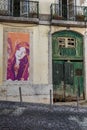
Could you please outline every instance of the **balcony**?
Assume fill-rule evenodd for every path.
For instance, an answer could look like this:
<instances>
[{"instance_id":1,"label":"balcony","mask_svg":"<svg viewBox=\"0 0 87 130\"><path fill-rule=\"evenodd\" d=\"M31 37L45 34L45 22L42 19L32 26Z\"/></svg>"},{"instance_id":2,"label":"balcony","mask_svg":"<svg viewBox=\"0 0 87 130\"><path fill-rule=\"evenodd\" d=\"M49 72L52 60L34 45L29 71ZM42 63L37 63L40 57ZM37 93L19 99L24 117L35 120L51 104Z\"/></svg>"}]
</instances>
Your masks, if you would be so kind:
<instances>
[{"instance_id":1,"label":"balcony","mask_svg":"<svg viewBox=\"0 0 87 130\"><path fill-rule=\"evenodd\" d=\"M50 11L51 9L51 23L56 25L60 25L64 26L62 25L66 26L64 25L70 26L68 25L73 26L85 26L86 25L87 17L87 7L85 6L74 6L70 5L68 6L56 4L51 4Z\"/></svg>"},{"instance_id":2,"label":"balcony","mask_svg":"<svg viewBox=\"0 0 87 130\"><path fill-rule=\"evenodd\" d=\"M0 21L4 21L9 22L13 21L14 22L21 22L34 23L38 23L39 21L39 2L35 1L23 0L0 0Z\"/></svg>"}]
</instances>

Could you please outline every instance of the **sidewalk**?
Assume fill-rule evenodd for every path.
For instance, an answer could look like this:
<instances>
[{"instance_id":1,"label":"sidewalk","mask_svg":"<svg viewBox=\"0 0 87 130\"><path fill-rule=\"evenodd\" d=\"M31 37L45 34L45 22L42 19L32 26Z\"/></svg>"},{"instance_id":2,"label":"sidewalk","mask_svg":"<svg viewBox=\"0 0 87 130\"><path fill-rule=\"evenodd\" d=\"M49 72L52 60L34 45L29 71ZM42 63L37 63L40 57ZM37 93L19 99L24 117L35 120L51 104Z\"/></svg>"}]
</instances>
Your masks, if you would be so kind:
<instances>
[{"instance_id":1,"label":"sidewalk","mask_svg":"<svg viewBox=\"0 0 87 130\"><path fill-rule=\"evenodd\" d=\"M57 105L61 105L60 106L62 105L69 106L77 106L77 101L74 101L70 102L58 102L53 104ZM80 107L87 107L87 101L85 100L81 100L78 102Z\"/></svg>"},{"instance_id":2,"label":"sidewalk","mask_svg":"<svg viewBox=\"0 0 87 130\"><path fill-rule=\"evenodd\" d=\"M58 104L50 106L51 105L28 103L24 103L20 104L19 102L5 102L1 101L0 104L0 130L87 130L87 107L79 107L79 109L78 111L76 106L74 106L70 105L70 102L69 105L61 105Z\"/></svg>"}]
</instances>

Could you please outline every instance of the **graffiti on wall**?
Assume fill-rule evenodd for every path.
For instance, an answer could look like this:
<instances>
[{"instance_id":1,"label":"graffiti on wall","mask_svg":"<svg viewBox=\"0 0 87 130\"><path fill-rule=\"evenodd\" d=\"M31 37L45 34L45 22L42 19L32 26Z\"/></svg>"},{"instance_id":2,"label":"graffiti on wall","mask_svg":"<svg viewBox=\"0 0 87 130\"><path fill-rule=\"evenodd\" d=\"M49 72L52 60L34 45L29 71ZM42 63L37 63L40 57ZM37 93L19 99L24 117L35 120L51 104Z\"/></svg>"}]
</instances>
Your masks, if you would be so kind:
<instances>
[{"instance_id":1,"label":"graffiti on wall","mask_svg":"<svg viewBox=\"0 0 87 130\"><path fill-rule=\"evenodd\" d=\"M28 38L30 38L28 33L10 32L8 33L7 44L7 80L19 80L17 81L24 80L22 81L27 80L29 79L29 51L30 53L29 43L30 39Z\"/></svg>"}]
</instances>

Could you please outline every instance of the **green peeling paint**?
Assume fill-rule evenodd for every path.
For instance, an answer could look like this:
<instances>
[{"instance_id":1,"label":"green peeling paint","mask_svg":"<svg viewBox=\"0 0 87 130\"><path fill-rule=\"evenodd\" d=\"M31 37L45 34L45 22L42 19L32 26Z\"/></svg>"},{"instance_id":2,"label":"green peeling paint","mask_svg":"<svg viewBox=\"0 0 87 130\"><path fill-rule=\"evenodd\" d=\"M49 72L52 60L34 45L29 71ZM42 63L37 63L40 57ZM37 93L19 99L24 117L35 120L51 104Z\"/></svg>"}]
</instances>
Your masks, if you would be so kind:
<instances>
[{"instance_id":1,"label":"green peeling paint","mask_svg":"<svg viewBox=\"0 0 87 130\"><path fill-rule=\"evenodd\" d=\"M63 31L57 32L53 34L52 39L52 53L53 69L53 80L54 96L56 93L56 98L58 98L58 96L62 95L62 98L71 97L76 99L77 93L78 92L79 92L79 96L83 98L84 89L83 84L83 52L83 36L80 34L76 32L65 30ZM60 44L58 40L58 38L71 38L73 42L73 38L75 43L73 48L72 45L68 47L60 47L59 44L61 45L62 45L61 41L60 39Z\"/></svg>"}]
</instances>

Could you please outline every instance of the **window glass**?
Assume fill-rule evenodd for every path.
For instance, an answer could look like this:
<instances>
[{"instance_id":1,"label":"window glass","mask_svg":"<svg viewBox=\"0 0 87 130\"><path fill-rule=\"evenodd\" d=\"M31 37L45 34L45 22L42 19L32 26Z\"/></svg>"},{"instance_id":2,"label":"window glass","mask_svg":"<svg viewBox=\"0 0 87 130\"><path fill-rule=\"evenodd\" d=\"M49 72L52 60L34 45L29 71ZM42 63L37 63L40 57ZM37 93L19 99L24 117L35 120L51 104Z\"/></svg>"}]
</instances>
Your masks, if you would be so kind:
<instances>
[{"instance_id":1,"label":"window glass","mask_svg":"<svg viewBox=\"0 0 87 130\"><path fill-rule=\"evenodd\" d=\"M74 38L66 37L59 37L58 39L58 43L59 47L72 48L72 47L75 48L75 39Z\"/></svg>"}]
</instances>

